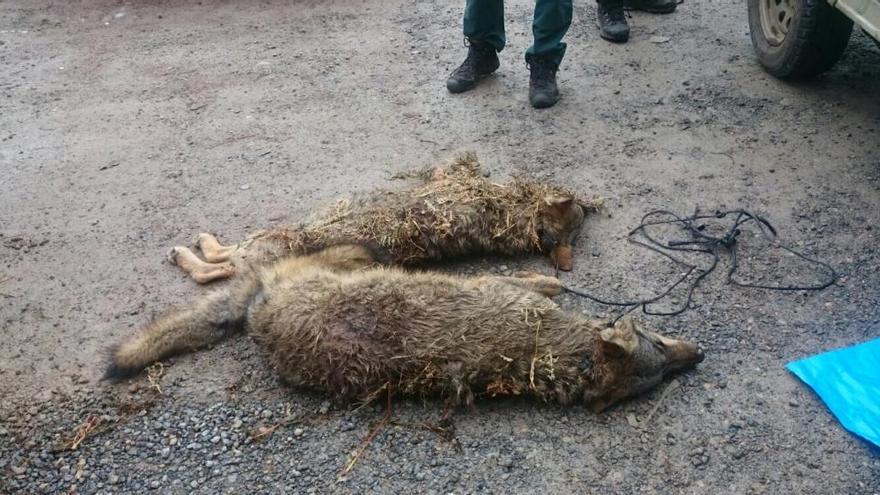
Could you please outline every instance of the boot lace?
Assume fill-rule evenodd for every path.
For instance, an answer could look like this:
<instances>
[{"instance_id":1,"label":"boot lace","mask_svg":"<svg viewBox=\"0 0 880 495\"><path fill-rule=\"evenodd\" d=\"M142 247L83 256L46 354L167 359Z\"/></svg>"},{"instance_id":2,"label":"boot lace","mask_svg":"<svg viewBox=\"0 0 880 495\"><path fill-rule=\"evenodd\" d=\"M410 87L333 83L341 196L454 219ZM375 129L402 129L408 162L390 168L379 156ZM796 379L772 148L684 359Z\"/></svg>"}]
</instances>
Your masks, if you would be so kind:
<instances>
[{"instance_id":1,"label":"boot lace","mask_svg":"<svg viewBox=\"0 0 880 495\"><path fill-rule=\"evenodd\" d=\"M476 71L481 62L490 57L494 50L491 46L472 42L465 37L463 43L468 49L467 56L462 64L461 68L467 68L470 70Z\"/></svg>"},{"instance_id":2,"label":"boot lace","mask_svg":"<svg viewBox=\"0 0 880 495\"><path fill-rule=\"evenodd\" d=\"M536 88L543 88L549 86L555 75L556 69L553 65L547 61L535 59L526 63L531 72L530 77L533 84Z\"/></svg>"}]
</instances>

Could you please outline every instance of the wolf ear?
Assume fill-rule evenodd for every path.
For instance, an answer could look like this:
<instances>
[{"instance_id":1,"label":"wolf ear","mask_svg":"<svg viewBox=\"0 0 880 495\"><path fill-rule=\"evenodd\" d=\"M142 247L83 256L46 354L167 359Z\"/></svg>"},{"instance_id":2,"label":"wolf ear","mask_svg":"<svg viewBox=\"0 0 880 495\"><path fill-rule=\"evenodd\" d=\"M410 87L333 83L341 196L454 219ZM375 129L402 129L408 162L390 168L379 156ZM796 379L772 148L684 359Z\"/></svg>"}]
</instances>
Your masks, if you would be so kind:
<instances>
[{"instance_id":1,"label":"wolf ear","mask_svg":"<svg viewBox=\"0 0 880 495\"><path fill-rule=\"evenodd\" d=\"M600 333L600 338L603 343L608 349L628 355L632 353L636 348L638 344L637 337L634 330L634 322L628 318L624 318L612 327L603 329Z\"/></svg>"},{"instance_id":2,"label":"wolf ear","mask_svg":"<svg viewBox=\"0 0 880 495\"><path fill-rule=\"evenodd\" d=\"M544 199L545 204L554 208L561 212L565 212L569 210L574 203L574 198L568 196L554 195L547 195Z\"/></svg>"}]
</instances>

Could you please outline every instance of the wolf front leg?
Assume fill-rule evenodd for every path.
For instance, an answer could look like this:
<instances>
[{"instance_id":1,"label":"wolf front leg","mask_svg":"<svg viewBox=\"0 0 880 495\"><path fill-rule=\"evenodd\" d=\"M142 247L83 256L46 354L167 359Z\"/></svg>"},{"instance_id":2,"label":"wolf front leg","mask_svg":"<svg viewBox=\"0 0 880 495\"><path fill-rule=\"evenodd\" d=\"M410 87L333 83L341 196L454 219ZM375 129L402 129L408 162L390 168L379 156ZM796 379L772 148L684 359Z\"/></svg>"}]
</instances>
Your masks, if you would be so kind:
<instances>
[{"instance_id":1,"label":"wolf front leg","mask_svg":"<svg viewBox=\"0 0 880 495\"><path fill-rule=\"evenodd\" d=\"M488 276L479 278L477 283L503 283L541 294L549 298L553 297L560 294L562 289L562 282L556 278L532 272L519 272L513 276Z\"/></svg>"},{"instance_id":2,"label":"wolf front leg","mask_svg":"<svg viewBox=\"0 0 880 495\"><path fill-rule=\"evenodd\" d=\"M197 244L199 248L204 256L206 261L210 263L218 263L228 261L233 253L238 249L238 245L225 246L219 243L216 237L209 233L199 233L197 239Z\"/></svg>"},{"instance_id":3,"label":"wolf front leg","mask_svg":"<svg viewBox=\"0 0 880 495\"><path fill-rule=\"evenodd\" d=\"M228 262L216 263L209 263L202 260L192 252L189 248L179 246L172 248L168 257L170 262L178 266L190 275L198 284L205 284L215 280L230 278L235 272L235 266Z\"/></svg>"}]
</instances>

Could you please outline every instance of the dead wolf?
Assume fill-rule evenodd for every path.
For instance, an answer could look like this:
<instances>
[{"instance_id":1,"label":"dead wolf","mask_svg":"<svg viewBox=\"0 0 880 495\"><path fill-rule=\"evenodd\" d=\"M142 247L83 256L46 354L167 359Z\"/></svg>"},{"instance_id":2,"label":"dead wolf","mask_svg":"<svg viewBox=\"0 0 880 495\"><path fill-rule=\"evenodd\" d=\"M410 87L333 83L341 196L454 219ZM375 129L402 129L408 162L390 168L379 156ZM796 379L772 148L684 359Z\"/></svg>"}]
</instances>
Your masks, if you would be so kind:
<instances>
[{"instance_id":1,"label":"dead wolf","mask_svg":"<svg viewBox=\"0 0 880 495\"><path fill-rule=\"evenodd\" d=\"M306 254L338 242L368 243L381 252L386 263L397 266L411 266L439 260L478 254L494 254L512 256L541 252L548 253L553 263L563 270L572 269L572 245L581 230L585 212L597 210L600 200L578 201L572 193L564 189L521 179L506 185L493 183L482 176L479 165L473 154L466 154L447 167L422 173L423 183L416 187L401 191L383 191L355 201L341 203L315 221L300 228L280 228L260 232L235 245L224 246L211 234L198 234L198 244L206 261L185 247L174 247L169 258L201 283L229 277L238 272L271 262L290 254Z\"/></svg>"},{"instance_id":2,"label":"dead wolf","mask_svg":"<svg viewBox=\"0 0 880 495\"><path fill-rule=\"evenodd\" d=\"M244 329L266 350L271 363L286 384L323 391L342 401L366 400L383 389L406 395L443 397L452 405L472 404L475 398L502 395L526 395L560 403L585 402L597 411L657 385L666 374L702 361L703 353L694 343L668 338L648 331L633 319L625 318L613 326L560 309L550 298L562 289L557 278L525 273L515 277L489 276L469 278L436 273L412 273L393 268L376 267L375 253L360 245L338 245L303 257L291 257L235 278L229 285L202 297L193 304L161 317L114 349L106 374L111 379L126 377L165 357L202 348Z\"/></svg>"}]
</instances>

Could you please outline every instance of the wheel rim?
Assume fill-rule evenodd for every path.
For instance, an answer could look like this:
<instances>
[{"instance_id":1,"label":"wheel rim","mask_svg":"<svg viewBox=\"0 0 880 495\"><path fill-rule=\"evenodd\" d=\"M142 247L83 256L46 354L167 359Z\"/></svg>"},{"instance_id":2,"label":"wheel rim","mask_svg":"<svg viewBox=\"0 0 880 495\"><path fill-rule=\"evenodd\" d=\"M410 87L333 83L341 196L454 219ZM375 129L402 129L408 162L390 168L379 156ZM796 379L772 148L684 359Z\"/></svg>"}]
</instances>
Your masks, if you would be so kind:
<instances>
[{"instance_id":1,"label":"wheel rim","mask_svg":"<svg viewBox=\"0 0 880 495\"><path fill-rule=\"evenodd\" d=\"M770 45L777 46L783 43L797 11L797 0L759 0L761 25L764 37Z\"/></svg>"}]
</instances>

